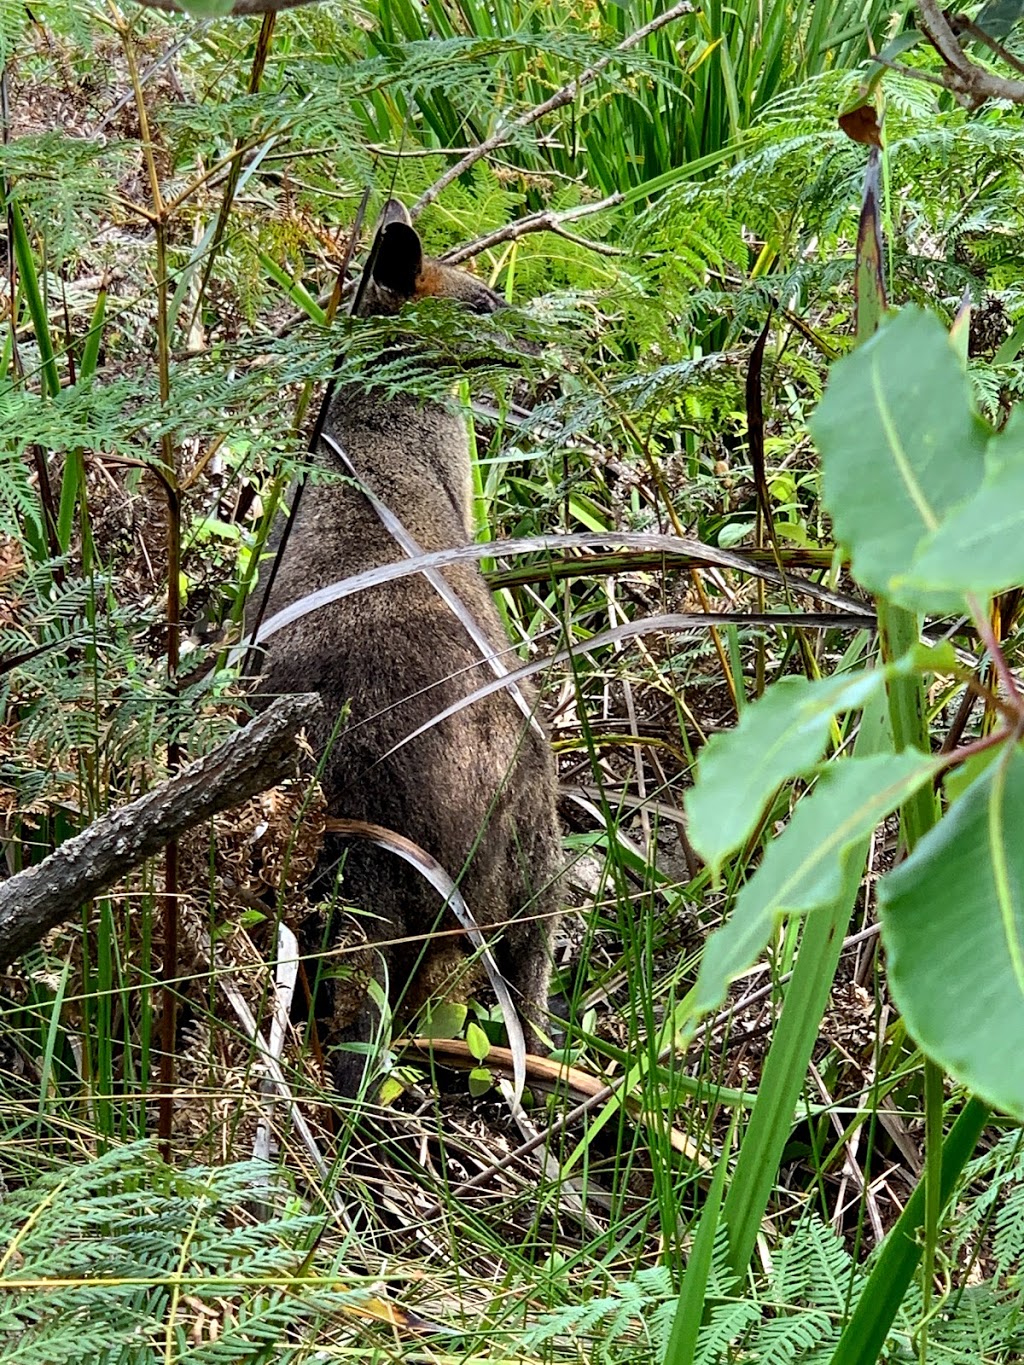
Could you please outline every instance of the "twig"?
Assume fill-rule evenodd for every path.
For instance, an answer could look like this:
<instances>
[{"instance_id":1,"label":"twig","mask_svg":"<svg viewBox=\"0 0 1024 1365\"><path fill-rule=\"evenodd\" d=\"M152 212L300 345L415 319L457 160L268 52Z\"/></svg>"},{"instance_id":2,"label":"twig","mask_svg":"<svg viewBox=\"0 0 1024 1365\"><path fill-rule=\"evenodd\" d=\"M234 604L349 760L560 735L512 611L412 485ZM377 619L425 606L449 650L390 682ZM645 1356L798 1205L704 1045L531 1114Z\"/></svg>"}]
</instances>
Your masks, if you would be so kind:
<instances>
[{"instance_id":1,"label":"twig","mask_svg":"<svg viewBox=\"0 0 1024 1365\"><path fill-rule=\"evenodd\" d=\"M620 257L633 254L623 248L615 247L609 244L592 240L570 232L556 224L551 226L552 233L574 244L602 255L612 257Z\"/></svg>"},{"instance_id":2,"label":"twig","mask_svg":"<svg viewBox=\"0 0 1024 1365\"><path fill-rule=\"evenodd\" d=\"M980 641L988 653L994 673L1006 692L1011 711L1011 717L1019 723L1024 714L1024 700L994 631L990 617L985 608L975 595L969 593L967 601Z\"/></svg>"},{"instance_id":3,"label":"twig","mask_svg":"<svg viewBox=\"0 0 1024 1365\"><path fill-rule=\"evenodd\" d=\"M623 193L615 193L598 202L580 206L560 212L544 210L512 222L479 239L445 254L442 258L448 264L459 264L507 241L514 241L530 233L550 230L595 251L618 255L624 254L623 250L570 234L564 230L564 223L597 213L622 202Z\"/></svg>"},{"instance_id":4,"label":"twig","mask_svg":"<svg viewBox=\"0 0 1024 1365\"><path fill-rule=\"evenodd\" d=\"M1024 82L1000 76L977 65L969 59L960 44L946 16L934 0L915 0L921 28L946 66L944 85L955 95L970 107L976 107L989 99L1003 99L1018 104L1024 104Z\"/></svg>"},{"instance_id":5,"label":"twig","mask_svg":"<svg viewBox=\"0 0 1024 1365\"><path fill-rule=\"evenodd\" d=\"M184 34L139 74L139 83L143 87L174 59L177 54L209 26L210 20L201 20ZM106 113L91 130L93 137L97 137L135 97L135 90L129 89Z\"/></svg>"},{"instance_id":6,"label":"twig","mask_svg":"<svg viewBox=\"0 0 1024 1365\"><path fill-rule=\"evenodd\" d=\"M923 83L927 83L944 90L948 88L946 79L942 76L923 71L898 62L892 61L879 54L872 58L875 62L894 73Z\"/></svg>"},{"instance_id":7,"label":"twig","mask_svg":"<svg viewBox=\"0 0 1024 1365\"><path fill-rule=\"evenodd\" d=\"M554 93L550 98L530 109L502 127L446 171L420 198L409 212L413 220L449 186L480 160L507 142L512 132L530 127L543 117L573 101L582 89L593 82L616 58L679 17L692 12L694 7L690 0L679 0L676 4L628 36L611 52L604 56Z\"/></svg>"},{"instance_id":8,"label":"twig","mask_svg":"<svg viewBox=\"0 0 1024 1365\"><path fill-rule=\"evenodd\" d=\"M313 719L321 704L315 693L280 698L246 727L235 732L223 745L128 805L107 814L67 841L40 863L0 883L0 964L7 965L40 940L46 932L75 914L82 905L191 828L285 779L295 768L295 732Z\"/></svg>"},{"instance_id":9,"label":"twig","mask_svg":"<svg viewBox=\"0 0 1024 1365\"><path fill-rule=\"evenodd\" d=\"M990 48L993 53L1019 73L1024 74L1024 63L1015 54L1008 50L1005 46L966 16L960 14L952 16L952 23L955 32L967 34L976 41Z\"/></svg>"}]
</instances>

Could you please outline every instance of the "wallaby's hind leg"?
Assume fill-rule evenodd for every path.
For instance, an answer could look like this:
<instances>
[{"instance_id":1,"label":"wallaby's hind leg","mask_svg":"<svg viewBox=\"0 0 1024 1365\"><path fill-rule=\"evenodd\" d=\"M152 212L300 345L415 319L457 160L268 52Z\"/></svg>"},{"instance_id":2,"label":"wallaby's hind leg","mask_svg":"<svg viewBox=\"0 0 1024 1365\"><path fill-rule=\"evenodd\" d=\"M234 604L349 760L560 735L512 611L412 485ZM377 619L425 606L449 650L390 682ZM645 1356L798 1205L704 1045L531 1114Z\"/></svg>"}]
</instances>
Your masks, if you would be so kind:
<instances>
[{"instance_id":1,"label":"wallaby's hind leg","mask_svg":"<svg viewBox=\"0 0 1024 1365\"><path fill-rule=\"evenodd\" d=\"M552 806L548 819L542 811L521 804L530 799L530 786L520 793L521 807L513 828L516 834L506 851L507 862L506 903L516 916L506 925L496 945L495 957L501 972L512 989L513 997L523 1019L527 1050L547 1053L550 1030L549 994L555 921L559 909L556 878L560 857L560 840ZM538 785L543 791L549 779L553 790L553 777L543 763Z\"/></svg>"},{"instance_id":2,"label":"wallaby's hind leg","mask_svg":"<svg viewBox=\"0 0 1024 1365\"><path fill-rule=\"evenodd\" d=\"M513 1000L522 1018L528 1051L547 1051L543 1039L548 1033L548 995L551 973L550 955L552 934L550 924L542 921L520 926L512 926L495 946L495 957L500 971L511 988Z\"/></svg>"}]
</instances>

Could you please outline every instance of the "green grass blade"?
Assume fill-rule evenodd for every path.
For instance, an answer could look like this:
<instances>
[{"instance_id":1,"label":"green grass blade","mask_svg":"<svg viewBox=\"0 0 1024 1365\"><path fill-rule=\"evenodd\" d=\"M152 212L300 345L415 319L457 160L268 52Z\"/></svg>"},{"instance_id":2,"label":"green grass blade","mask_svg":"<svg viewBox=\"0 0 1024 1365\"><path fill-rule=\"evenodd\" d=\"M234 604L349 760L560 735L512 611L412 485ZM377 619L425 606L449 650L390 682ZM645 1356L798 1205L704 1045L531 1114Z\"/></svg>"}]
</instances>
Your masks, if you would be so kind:
<instances>
[{"instance_id":1,"label":"green grass blade","mask_svg":"<svg viewBox=\"0 0 1024 1365\"><path fill-rule=\"evenodd\" d=\"M66 554L70 548L75 515L80 499L84 500L86 485L86 472L83 452L79 449L68 453L63 471L57 520L57 536L61 552ZM93 312L89 331L86 335L79 375L79 384L86 387L97 369L105 318L107 291L104 286L99 292ZM83 554L87 560L91 554L91 546L83 545ZM88 541L88 535L84 532L82 541Z\"/></svg>"},{"instance_id":2,"label":"green grass blade","mask_svg":"<svg viewBox=\"0 0 1024 1365\"><path fill-rule=\"evenodd\" d=\"M841 952L843 937L855 904L869 844L864 841L862 848L851 853L842 892L832 906L824 906L807 917L796 964L774 1038L763 1068L761 1083L725 1203L724 1217L729 1234L731 1267L738 1278L746 1272L768 1204L783 1150L792 1130L793 1119ZM866 705L854 752L859 756L887 752L891 745L883 697L875 697Z\"/></svg>"},{"instance_id":3,"label":"green grass blade","mask_svg":"<svg viewBox=\"0 0 1024 1365\"><path fill-rule=\"evenodd\" d=\"M79 496L85 486L85 467L82 451L69 452L65 460L57 519L57 537L61 552L66 554L69 550Z\"/></svg>"},{"instance_id":4,"label":"green grass blade","mask_svg":"<svg viewBox=\"0 0 1024 1365\"><path fill-rule=\"evenodd\" d=\"M99 290L94 308L89 331L86 335L79 372L79 382L90 380L97 369L100 348L105 320L108 293L105 284Z\"/></svg>"},{"instance_id":5,"label":"green grass blade","mask_svg":"<svg viewBox=\"0 0 1024 1365\"><path fill-rule=\"evenodd\" d=\"M22 293L30 315L37 344L39 349L44 388L53 397L61 390L45 304L25 223L18 203L12 198L9 205L11 223L14 240L15 257L22 287Z\"/></svg>"},{"instance_id":6,"label":"green grass blade","mask_svg":"<svg viewBox=\"0 0 1024 1365\"><path fill-rule=\"evenodd\" d=\"M265 270L285 292L293 303L300 308L315 322L321 326L327 326L327 316L325 311L309 293L302 284L290 278L287 272L264 251L259 251L259 259Z\"/></svg>"},{"instance_id":7,"label":"green grass blade","mask_svg":"<svg viewBox=\"0 0 1024 1365\"><path fill-rule=\"evenodd\" d=\"M924 1224L926 1195L923 1179L915 1189L898 1221L886 1238L878 1258L829 1365L875 1365L922 1254L918 1234ZM989 1107L973 1097L968 1101L942 1147L940 1200L943 1206L948 1202L960 1174L971 1157L990 1115Z\"/></svg>"},{"instance_id":8,"label":"green grass blade","mask_svg":"<svg viewBox=\"0 0 1024 1365\"><path fill-rule=\"evenodd\" d=\"M43 1056L39 1071L38 1132L42 1134L44 1121L47 1116L47 1104L52 1092L57 1089L54 1077L54 1057L61 1030L61 1016L71 968L69 958L64 963L52 1000L47 1027Z\"/></svg>"},{"instance_id":9,"label":"green grass blade","mask_svg":"<svg viewBox=\"0 0 1024 1365\"><path fill-rule=\"evenodd\" d=\"M664 1357L664 1365L693 1365L703 1316L708 1281L711 1269L715 1236L718 1227L723 1193L732 1141L726 1141L709 1189L682 1281L675 1315Z\"/></svg>"}]
</instances>

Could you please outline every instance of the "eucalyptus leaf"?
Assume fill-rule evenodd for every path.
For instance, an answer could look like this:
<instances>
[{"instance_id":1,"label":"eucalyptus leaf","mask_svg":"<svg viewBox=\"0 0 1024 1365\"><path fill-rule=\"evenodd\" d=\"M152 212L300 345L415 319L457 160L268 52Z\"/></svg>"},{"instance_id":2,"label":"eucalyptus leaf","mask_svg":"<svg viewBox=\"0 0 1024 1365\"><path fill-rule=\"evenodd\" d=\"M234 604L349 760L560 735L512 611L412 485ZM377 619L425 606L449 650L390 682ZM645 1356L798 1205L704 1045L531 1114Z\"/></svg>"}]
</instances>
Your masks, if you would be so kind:
<instances>
[{"instance_id":1,"label":"eucalyptus leaf","mask_svg":"<svg viewBox=\"0 0 1024 1365\"><path fill-rule=\"evenodd\" d=\"M1015 24L1020 21L1024 7L1021 0L988 0L976 20L977 26L990 36L998 40L1003 40L1008 36Z\"/></svg>"},{"instance_id":2,"label":"eucalyptus leaf","mask_svg":"<svg viewBox=\"0 0 1024 1365\"><path fill-rule=\"evenodd\" d=\"M798 676L781 678L757 701L744 710L736 727L712 737L700 757L696 784L687 795L688 832L692 844L716 876L726 858L743 845L753 832L768 801L784 781L810 768L821 756L834 717L841 712L861 708L884 684L886 673L882 670L870 670L815 682Z\"/></svg>"},{"instance_id":3,"label":"eucalyptus leaf","mask_svg":"<svg viewBox=\"0 0 1024 1365\"><path fill-rule=\"evenodd\" d=\"M972 497L984 477L989 430L973 410L969 383L940 320L914 306L903 310L870 340L832 367L828 386L809 427L823 457L824 498L839 541L850 549L853 574L866 589L913 610L938 611L959 609L963 590L923 590L907 579L915 559L949 515Z\"/></svg>"},{"instance_id":4,"label":"eucalyptus leaf","mask_svg":"<svg viewBox=\"0 0 1024 1365\"><path fill-rule=\"evenodd\" d=\"M1024 837L1024 754L1019 747L1007 748L950 808L943 820L921 840L910 857L879 883L878 894L892 993L912 1036L926 1054L982 1098L1024 1120Z\"/></svg>"},{"instance_id":5,"label":"eucalyptus leaf","mask_svg":"<svg viewBox=\"0 0 1024 1365\"><path fill-rule=\"evenodd\" d=\"M695 989L695 1007L701 1014L719 1007L732 980L754 963L767 945L778 917L786 913L807 913L831 903L842 891L848 854L884 818L938 771L941 761L911 748L901 752L840 760L824 767L812 792L803 798L782 834L768 845L761 865L741 889L729 920L707 940Z\"/></svg>"},{"instance_id":6,"label":"eucalyptus leaf","mask_svg":"<svg viewBox=\"0 0 1024 1365\"><path fill-rule=\"evenodd\" d=\"M898 583L901 596L911 592L927 593L940 591L962 595L972 593L984 599L1024 583L1024 417L1016 410L1004 431L990 441L985 479L973 497L945 520L938 530L923 542L906 577Z\"/></svg>"}]
</instances>

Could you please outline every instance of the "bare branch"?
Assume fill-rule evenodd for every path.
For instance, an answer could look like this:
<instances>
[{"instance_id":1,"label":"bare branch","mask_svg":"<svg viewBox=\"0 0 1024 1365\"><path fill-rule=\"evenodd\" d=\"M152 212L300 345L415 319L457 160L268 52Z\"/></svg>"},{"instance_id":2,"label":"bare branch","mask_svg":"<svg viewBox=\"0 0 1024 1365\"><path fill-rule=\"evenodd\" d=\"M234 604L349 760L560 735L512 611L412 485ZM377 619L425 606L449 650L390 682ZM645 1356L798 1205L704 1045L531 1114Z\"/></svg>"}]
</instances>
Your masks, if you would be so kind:
<instances>
[{"instance_id":1,"label":"bare branch","mask_svg":"<svg viewBox=\"0 0 1024 1365\"><path fill-rule=\"evenodd\" d=\"M950 16L952 27L957 34L965 34L986 46L1001 60L1019 73L1024 74L1024 62L967 16L958 14Z\"/></svg>"},{"instance_id":2,"label":"bare branch","mask_svg":"<svg viewBox=\"0 0 1024 1365\"><path fill-rule=\"evenodd\" d=\"M600 242L592 242L565 231L563 224L594 214L621 203L624 196L620 193L615 193L600 201L559 212L544 210L517 220L473 242L445 254L442 258L448 264L458 264L502 243L516 240L530 233L542 231L551 231L596 251L608 254L622 254L620 250Z\"/></svg>"},{"instance_id":3,"label":"bare branch","mask_svg":"<svg viewBox=\"0 0 1024 1365\"><path fill-rule=\"evenodd\" d=\"M1001 76L977 65L968 58L946 16L934 0L915 0L920 26L946 66L943 83L959 100L969 107L977 107L989 99L1000 99L1024 105L1024 82Z\"/></svg>"},{"instance_id":4,"label":"bare branch","mask_svg":"<svg viewBox=\"0 0 1024 1365\"><path fill-rule=\"evenodd\" d=\"M74 915L82 905L188 829L278 783L295 771L297 730L312 719L321 705L315 693L282 697L212 753L200 759L137 800L98 819L40 863L0 883L0 965L9 964L55 926Z\"/></svg>"}]
</instances>

